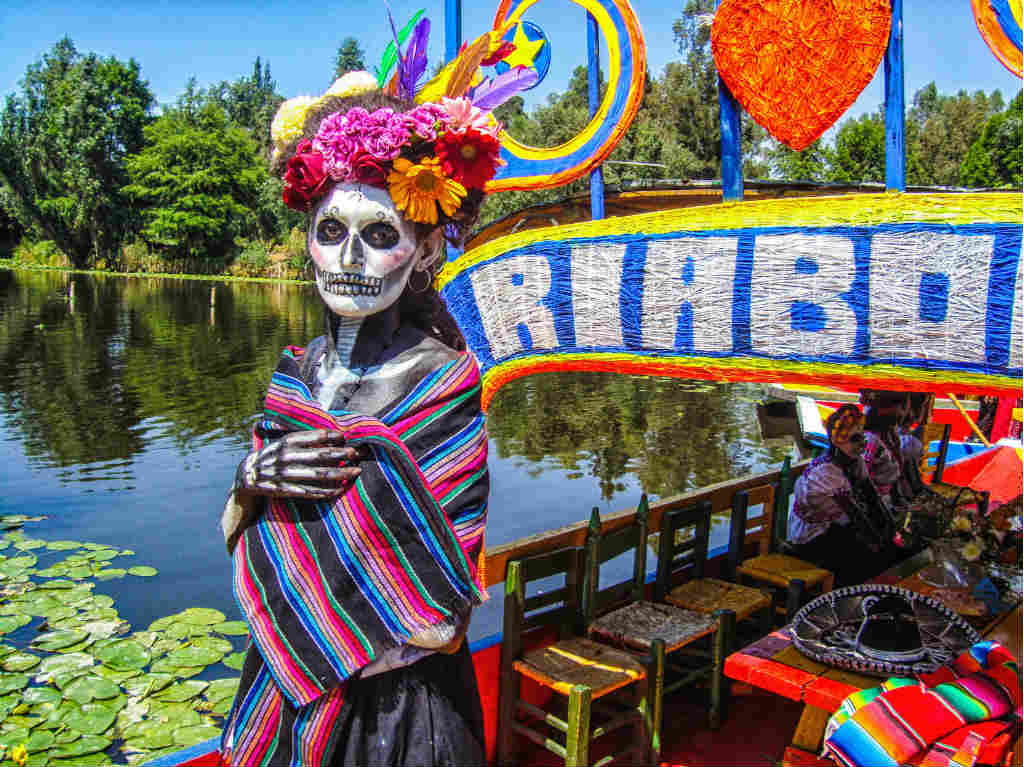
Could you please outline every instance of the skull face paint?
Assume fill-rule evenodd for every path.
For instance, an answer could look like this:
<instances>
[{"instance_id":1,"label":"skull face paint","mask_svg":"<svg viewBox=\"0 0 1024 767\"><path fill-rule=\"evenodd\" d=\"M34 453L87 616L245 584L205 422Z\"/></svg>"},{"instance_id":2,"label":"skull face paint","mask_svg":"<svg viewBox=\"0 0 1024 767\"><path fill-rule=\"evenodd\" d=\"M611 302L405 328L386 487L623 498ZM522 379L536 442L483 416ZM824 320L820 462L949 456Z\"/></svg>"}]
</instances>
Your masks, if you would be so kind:
<instances>
[{"instance_id":1,"label":"skull face paint","mask_svg":"<svg viewBox=\"0 0 1024 767\"><path fill-rule=\"evenodd\" d=\"M404 289L416 260L417 242L414 225L398 212L386 190L362 184L345 183L335 186L315 208L306 241L315 267L317 288L323 301L334 314L350 317L365 317L384 310L396 301Z\"/></svg>"}]
</instances>

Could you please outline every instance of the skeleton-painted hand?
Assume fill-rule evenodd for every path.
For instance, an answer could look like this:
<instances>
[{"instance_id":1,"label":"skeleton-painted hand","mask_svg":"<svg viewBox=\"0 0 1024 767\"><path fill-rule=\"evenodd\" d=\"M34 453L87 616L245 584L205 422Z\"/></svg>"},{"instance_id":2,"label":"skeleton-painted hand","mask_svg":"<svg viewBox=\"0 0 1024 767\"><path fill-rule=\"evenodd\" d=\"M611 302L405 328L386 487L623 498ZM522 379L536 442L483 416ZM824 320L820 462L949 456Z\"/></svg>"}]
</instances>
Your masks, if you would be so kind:
<instances>
[{"instance_id":1,"label":"skeleton-painted hand","mask_svg":"<svg viewBox=\"0 0 1024 767\"><path fill-rule=\"evenodd\" d=\"M254 450L239 464L235 481L235 493L319 500L332 498L342 494L361 472L359 467L344 465L360 460L359 450L346 446L343 431L321 429L317 430L290 433L258 450Z\"/></svg>"}]
</instances>

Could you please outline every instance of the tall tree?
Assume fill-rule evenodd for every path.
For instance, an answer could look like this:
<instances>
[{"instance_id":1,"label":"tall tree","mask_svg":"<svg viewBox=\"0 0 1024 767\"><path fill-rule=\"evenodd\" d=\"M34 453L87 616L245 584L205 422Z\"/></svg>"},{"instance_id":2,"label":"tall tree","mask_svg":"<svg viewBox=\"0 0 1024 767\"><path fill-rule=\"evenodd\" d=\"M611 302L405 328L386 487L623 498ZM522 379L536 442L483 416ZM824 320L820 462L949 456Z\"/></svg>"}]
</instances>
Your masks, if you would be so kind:
<instances>
[{"instance_id":1,"label":"tall tree","mask_svg":"<svg viewBox=\"0 0 1024 767\"><path fill-rule=\"evenodd\" d=\"M241 128L229 122L223 111L214 104L207 104L194 120L179 110L169 110L146 129L147 147L128 159L127 165L132 183L123 190L139 206L144 225L140 234L146 242L172 256L221 258L233 247L237 237L257 234L256 210L268 173L256 142Z\"/></svg>"},{"instance_id":2,"label":"tall tree","mask_svg":"<svg viewBox=\"0 0 1024 767\"><path fill-rule=\"evenodd\" d=\"M819 138L803 150L797 151L774 139L769 139L766 155L773 177L787 181L802 181L821 182L827 179L832 158L831 149Z\"/></svg>"},{"instance_id":3,"label":"tall tree","mask_svg":"<svg viewBox=\"0 0 1024 767\"><path fill-rule=\"evenodd\" d=\"M1022 92L1018 92L1006 110L990 117L983 129L981 135L972 145L960 168L960 184L969 187L998 187L1005 186L1020 187L1022 182L1022 100Z\"/></svg>"},{"instance_id":4,"label":"tall tree","mask_svg":"<svg viewBox=\"0 0 1024 767\"><path fill-rule=\"evenodd\" d=\"M364 54L357 40L352 37L346 37L340 45L335 58L335 78L340 77L346 73L352 71L361 71L366 69L364 61Z\"/></svg>"},{"instance_id":5,"label":"tall tree","mask_svg":"<svg viewBox=\"0 0 1024 767\"><path fill-rule=\"evenodd\" d=\"M38 62L28 67L19 93L8 97L0 121L0 181L7 190L8 205L19 221L42 237L53 240L76 266L83 267L102 257L113 255L127 226L130 211L120 190L126 181L125 158L140 149L153 98L135 60L124 63L116 59L80 54L70 39L64 37Z\"/></svg>"},{"instance_id":6,"label":"tall tree","mask_svg":"<svg viewBox=\"0 0 1024 767\"><path fill-rule=\"evenodd\" d=\"M223 81L213 86L204 94L200 93L196 101L198 107L211 101L222 108L231 122L247 130L263 150L268 150L270 146L270 124L277 109L283 99L276 91L276 84L272 78L269 62L264 65L258 56L253 65L253 71L250 76L237 79L233 82Z\"/></svg>"},{"instance_id":7,"label":"tall tree","mask_svg":"<svg viewBox=\"0 0 1024 767\"><path fill-rule=\"evenodd\" d=\"M831 153L828 180L847 183L884 182L886 166L885 153L885 123L883 114L874 114L844 121L836 134L834 151Z\"/></svg>"}]
</instances>

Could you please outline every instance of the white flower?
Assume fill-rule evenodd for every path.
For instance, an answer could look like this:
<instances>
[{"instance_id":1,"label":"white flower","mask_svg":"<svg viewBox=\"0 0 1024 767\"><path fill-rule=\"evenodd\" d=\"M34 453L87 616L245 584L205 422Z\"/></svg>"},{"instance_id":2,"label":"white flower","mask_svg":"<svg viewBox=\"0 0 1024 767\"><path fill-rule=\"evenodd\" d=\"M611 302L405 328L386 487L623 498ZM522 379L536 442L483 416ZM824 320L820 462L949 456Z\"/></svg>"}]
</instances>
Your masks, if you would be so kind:
<instances>
[{"instance_id":1,"label":"white flower","mask_svg":"<svg viewBox=\"0 0 1024 767\"><path fill-rule=\"evenodd\" d=\"M336 80L325 93L323 97L332 96L343 98L361 94L378 88L376 77L365 71L351 71Z\"/></svg>"},{"instance_id":2,"label":"white flower","mask_svg":"<svg viewBox=\"0 0 1024 767\"><path fill-rule=\"evenodd\" d=\"M964 559L972 562L977 560L981 555L983 551L983 546L980 541L976 539L973 539L967 543L959 550Z\"/></svg>"},{"instance_id":3,"label":"white flower","mask_svg":"<svg viewBox=\"0 0 1024 767\"><path fill-rule=\"evenodd\" d=\"M301 137L303 132L306 115L315 102L314 98L307 96L299 96L282 102L271 124L271 135L275 144L281 147Z\"/></svg>"}]
</instances>

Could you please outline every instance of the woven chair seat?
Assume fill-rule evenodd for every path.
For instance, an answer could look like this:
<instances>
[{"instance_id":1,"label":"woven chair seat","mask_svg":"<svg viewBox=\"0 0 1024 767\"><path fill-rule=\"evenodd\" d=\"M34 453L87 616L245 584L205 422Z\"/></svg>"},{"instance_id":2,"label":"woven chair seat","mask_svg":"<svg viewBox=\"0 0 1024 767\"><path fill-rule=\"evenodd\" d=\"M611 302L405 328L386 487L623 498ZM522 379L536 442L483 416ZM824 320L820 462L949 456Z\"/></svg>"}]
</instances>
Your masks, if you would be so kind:
<instances>
[{"instance_id":1,"label":"woven chair seat","mask_svg":"<svg viewBox=\"0 0 1024 767\"><path fill-rule=\"evenodd\" d=\"M589 628L590 635L606 641L643 651L649 650L655 638L663 640L668 653L713 632L717 626L717 620L706 614L662 604L644 601L630 604L612 611L593 621Z\"/></svg>"},{"instance_id":2,"label":"woven chair seat","mask_svg":"<svg viewBox=\"0 0 1024 767\"><path fill-rule=\"evenodd\" d=\"M770 606L772 602L771 596L755 588L712 578L703 578L687 581L673 589L666 597L666 601L679 607L703 613L711 613L720 609L728 609L734 612L738 621L744 619L756 612Z\"/></svg>"},{"instance_id":3,"label":"woven chair seat","mask_svg":"<svg viewBox=\"0 0 1024 767\"><path fill-rule=\"evenodd\" d=\"M575 685L585 685L591 689L593 698L598 698L646 676L645 667L630 654L585 638L570 638L527 653L513 664L516 671L553 690L566 696Z\"/></svg>"},{"instance_id":4,"label":"woven chair seat","mask_svg":"<svg viewBox=\"0 0 1024 767\"><path fill-rule=\"evenodd\" d=\"M737 573L758 580L767 582L784 588L794 579L802 579L807 587L821 583L825 583L833 579L833 574L808 562L785 554L771 553L761 555L745 560L737 569Z\"/></svg>"}]
</instances>

